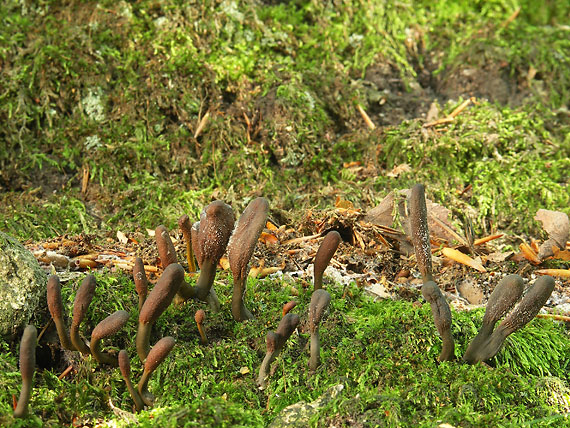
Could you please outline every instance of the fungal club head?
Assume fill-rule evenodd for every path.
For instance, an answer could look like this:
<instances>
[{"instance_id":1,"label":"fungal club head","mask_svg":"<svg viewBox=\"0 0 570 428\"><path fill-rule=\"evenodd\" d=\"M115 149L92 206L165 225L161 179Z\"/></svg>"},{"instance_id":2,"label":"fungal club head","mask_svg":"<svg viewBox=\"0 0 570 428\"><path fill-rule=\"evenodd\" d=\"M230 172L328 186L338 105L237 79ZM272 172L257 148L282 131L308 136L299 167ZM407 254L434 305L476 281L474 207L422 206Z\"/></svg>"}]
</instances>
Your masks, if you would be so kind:
<instances>
[{"instance_id":1,"label":"fungal club head","mask_svg":"<svg viewBox=\"0 0 570 428\"><path fill-rule=\"evenodd\" d=\"M323 276L325 270L336 251L342 239L340 235L337 231L329 231L326 235L321 244L314 259L314 289L316 290L322 288Z\"/></svg>"}]
</instances>

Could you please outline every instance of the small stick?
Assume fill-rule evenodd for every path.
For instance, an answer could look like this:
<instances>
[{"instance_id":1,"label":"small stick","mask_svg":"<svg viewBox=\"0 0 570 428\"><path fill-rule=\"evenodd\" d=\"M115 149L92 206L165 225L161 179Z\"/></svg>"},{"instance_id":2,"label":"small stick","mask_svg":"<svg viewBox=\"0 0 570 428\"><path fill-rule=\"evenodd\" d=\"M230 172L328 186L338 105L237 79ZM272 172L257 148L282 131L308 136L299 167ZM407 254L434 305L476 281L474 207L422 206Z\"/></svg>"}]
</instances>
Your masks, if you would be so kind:
<instances>
[{"instance_id":1,"label":"small stick","mask_svg":"<svg viewBox=\"0 0 570 428\"><path fill-rule=\"evenodd\" d=\"M551 319L558 321L570 322L570 316L566 316L557 314L537 314L536 318Z\"/></svg>"},{"instance_id":2,"label":"small stick","mask_svg":"<svg viewBox=\"0 0 570 428\"><path fill-rule=\"evenodd\" d=\"M363 119L370 130L374 130L376 127L366 112L360 104L357 104L357 108Z\"/></svg>"},{"instance_id":3,"label":"small stick","mask_svg":"<svg viewBox=\"0 0 570 428\"><path fill-rule=\"evenodd\" d=\"M72 370L73 369L73 365L69 365L58 377L59 380L61 380L67 376Z\"/></svg>"}]
</instances>

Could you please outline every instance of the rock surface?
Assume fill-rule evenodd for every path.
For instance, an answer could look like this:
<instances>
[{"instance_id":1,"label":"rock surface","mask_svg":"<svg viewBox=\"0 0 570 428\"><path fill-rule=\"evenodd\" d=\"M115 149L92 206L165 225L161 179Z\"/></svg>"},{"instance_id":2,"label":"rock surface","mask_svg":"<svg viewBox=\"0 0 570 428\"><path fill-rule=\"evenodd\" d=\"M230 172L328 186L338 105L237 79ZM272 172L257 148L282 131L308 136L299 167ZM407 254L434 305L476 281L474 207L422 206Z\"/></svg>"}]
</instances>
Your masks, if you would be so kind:
<instances>
[{"instance_id":1,"label":"rock surface","mask_svg":"<svg viewBox=\"0 0 570 428\"><path fill-rule=\"evenodd\" d=\"M31 253L20 243L14 238L0 231L0 337L6 340L14 338L29 321L34 312L45 297L47 276Z\"/></svg>"},{"instance_id":2,"label":"rock surface","mask_svg":"<svg viewBox=\"0 0 570 428\"><path fill-rule=\"evenodd\" d=\"M283 409L268 427L269 428L287 427L290 428L296 427L303 428L309 426L309 421L314 415L318 413L319 409L323 407L342 392L344 388L344 384L339 384L329 388L322 396L310 403L303 401L298 402Z\"/></svg>"}]
</instances>

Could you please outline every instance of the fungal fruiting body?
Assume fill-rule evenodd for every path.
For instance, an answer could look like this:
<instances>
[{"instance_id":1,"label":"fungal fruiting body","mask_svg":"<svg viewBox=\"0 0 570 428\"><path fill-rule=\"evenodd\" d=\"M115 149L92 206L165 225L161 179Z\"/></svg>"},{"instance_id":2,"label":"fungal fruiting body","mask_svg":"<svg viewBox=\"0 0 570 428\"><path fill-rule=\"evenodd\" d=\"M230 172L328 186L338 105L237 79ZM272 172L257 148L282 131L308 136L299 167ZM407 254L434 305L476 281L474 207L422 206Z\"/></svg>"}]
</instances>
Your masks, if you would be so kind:
<instances>
[{"instance_id":1,"label":"fungal fruiting body","mask_svg":"<svg viewBox=\"0 0 570 428\"><path fill-rule=\"evenodd\" d=\"M20 354L19 358L20 370L22 378L22 386L17 404L13 414L17 418L22 418L28 415L28 407L30 399L36 362L35 354L37 337L37 329L32 325L28 325L24 330L20 344Z\"/></svg>"},{"instance_id":2,"label":"fungal fruiting body","mask_svg":"<svg viewBox=\"0 0 570 428\"><path fill-rule=\"evenodd\" d=\"M194 259L194 255L192 247L192 238L191 229L192 227L188 215L184 214L178 219L178 223L179 227L182 232L186 245L186 250L188 267L190 272L196 272L196 264Z\"/></svg>"},{"instance_id":3,"label":"fungal fruiting body","mask_svg":"<svg viewBox=\"0 0 570 428\"><path fill-rule=\"evenodd\" d=\"M150 335L152 325L171 303L181 284L184 279L184 271L181 265L174 263L168 266L163 272L157 283L148 296L143 306L139 315L139 324L136 339L136 348L140 359L144 362L148 354L150 347Z\"/></svg>"},{"instance_id":4,"label":"fungal fruiting body","mask_svg":"<svg viewBox=\"0 0 570 428\"><path fill-rule=\"evenodd\" d=\"M144 267L144 264L142 258L138 257L135 260L133 268L133 276L135 287L138 297L138 311L140 312L148 294L148 281Z\"/></svg>"},{"instance_id":5,"label":"fungal fruiting body","mask_svg":"<svg viewBox=\"0 0 570 428\"><path fill-rule=\"evenodd\" d=\"M476 352L474 351L467 353L464 359L468 362L487 361L494 357L502 347L506 338L511 334L522 328L534 318L547 301L554 289L555 282L553 278L549 276L542 276L536 280L534 284L529 289L522 300L488 337L488 339L479 345Z\"/></svg>"},{"instance_id":6,"label":"fungal fruiting body","mask_svg":"<svg viewBox=\"0 0 570 428\"><path fill-rule=\"evenodd\" d=\"M269 331L266 337L266 354L260 368L257 383L261 389L266 388L271 364L280 353L288 339L297 327L300 318L296 314L288 313L282 319L276 331L275 332Z\"/></svg>"},{"instance_id":7,"label":"fungal fruiting body","mask_svg":"<svg viewBox=\"0 0 570 428\"><path fill-rule=\"evenodd\" d=\"M74 302L72 321L70 331L70 338L74 347L84 355L90 355L91 353L90 348L80 336L79 331L80 325L86 314L95 292L96 284L95 277L92 275L87 275L82 282L80 287L77 292Z\"/></svg>"},{"instance_id":8,"label":"fungal fruiting body","mask_svg":"<svg viewBox=\"0 0 570 428\"><path fill-rule=\"evenodd\" d=\"M129 318L129 313L123 310L119 310L107 317L96 326L92 332L91 337L91 352L94 357L99 363L112 365L117 367L118 363L117 357L106 352L101 352L101 341L102 339L113 335L123 328L126 324Z\"/></svg>"},{"instance_id":9,"label":"fungal fruiting body","mask_svg":"<svg viewBox=\"0 0 570 428\"><path fill-rule=\"evenodd\" d=\"M417 184L412 187L409 200L409 211L411 234L412 242L415 250L417 263L423 279L422 294L430 304L432 315L438 331L442 339L442 350L439 357L439 361L447 361L452 359L454 355L454 341L451 332L451 312L448 304L446 300L438 286L433 280L431 253L427 216L427 211L424 186L421 184Z\"/></svg>"},{"instance_id":10,"label":"fungal fruiting body","mask_svg":"<svg viewBox=\"0 0 570 428\"><path fill-rule=\"evenodd\" d=\"M204 310L201 309L197 311L195 315L195 319L201 340L201 344L203 345L207 345L208 344L208 340L204 330L203 323L205 319L205 314Z\"/></svg>"},{"instance_id":11,"label":"fungal fruiting body","mask_svg":"<svg viewBox=\"0 0 570 428\"><path fill-rule=\"evenodd\" d=\"M485 350L496 323L517 303L521 296L523 291L523 279L519 275L513 274L505 277L501 279L489 297L481 328L476 336L469 345L462 359L469 363L474 363L482 360L485 354Z\"/></svg>"},{"instance_id":12,"label":"fungal fruiting body","mask_svg":"<svg viewBox=\"0 0 570 428\"><path fill-rule=\"evenodd\" d=\"M130 377L131 371L129 358L127 352L124 350L120 350L118 357L118 365L122 376L125 382L130 395L135 403L136 410L140 411L144 409L144 404L137 389L134 386L132 382Z\"/></svg>"},{"instance_id":13,"label":"fungal fruiting body","mask_svg":"<svg viewBox=\"0 0 570 428\"><path fill-rule=\"evenodd\" d=\"M320 347L319 326L324 313L330 303L331 297L329 293L321 288L313 292L309 309L309 327L311 336L310 347L310 354L309 367L310 371L314 372L320 364Z\"/></svg>"},{"instance_id":14,"label":"fungal fruiting body","mask_svg":"<svg viewBox=\"0 0 570 428\"><path fill-rule=\"evenodd\" d=\"M155 238L161 263L164 268L173 263L177 263L177 257L176 253L175 248L169 235L167 228L163 225L159 225L155 230Z\"/></svg>"},{"instance_id":15,"label":"fungal fruiting body","mask_svg":"<svg viewBox=\"0 0 570 428\"><path fill-rule=\"evenodd\" d=\"M215 277L217 265L225 250L233 228L235 220L233 212L230 206L221 201L214 201L205 208L201 215L196 238L192 237L192 245L200 270L200 274L196 286L196 297L200 300L208 302L212 310L219 311L219 302L212 288Z\"/></svg>"},{"instance_id":16,"label":"fungal fruiting body","mask_svg":"<svg viewBox=\"0 0 570 428\"><path fill-rule=\"evenodd\" d=\"M63 314L63 307L61 295L61 287L59 279L56 275L52 275L48 278L47 287L47 303L49 311L54 321L61 345L64 349L71 350L76 350L71 341L69 333L64 321Z\"/></svg>"},{"instance_id":17,"label":"fungal fruiting body","mask_svg":"<svg viewBox=\"0 0 570 428\"><path fill-rule=\"evenodd\" d=\"M138 392L142 400L146 405L151 406L154 404L155 398L148 390L148 382L153 372L155 371L159 364L163 362L173 348L175 344L174 338L168 336L159 340L150 351L145 361L143 374L138 385Z\"/></svg>"},{"instance_id":18,"label":"fungal fruiting body","mask_svg":"<svg viewBox=\"0 0 570 428\"><path fill-rule=\"evenodd\" d=\"M323 275L325 270L336 251L342 239L340 235L337 231L329 231L326 235L317 251L314 261L314 290L322 288L323 280Z\"/></svg>"},{"instance_id":19,"label":"fungal fruiting body","mask_svg":"<svg viewBox=\"0 0 570 428\"><path fill-rule=\"evenodd\" d=\"M229 242L228 249L228 257L233 277L232 313L234 320L241 321L252 319L254 315L244 306L243 297L245 293L248 270L248 264L267 218L269 207L268 201L265 198L259 197L250 202L239 219Z\"/></svg>"}]
</instances>

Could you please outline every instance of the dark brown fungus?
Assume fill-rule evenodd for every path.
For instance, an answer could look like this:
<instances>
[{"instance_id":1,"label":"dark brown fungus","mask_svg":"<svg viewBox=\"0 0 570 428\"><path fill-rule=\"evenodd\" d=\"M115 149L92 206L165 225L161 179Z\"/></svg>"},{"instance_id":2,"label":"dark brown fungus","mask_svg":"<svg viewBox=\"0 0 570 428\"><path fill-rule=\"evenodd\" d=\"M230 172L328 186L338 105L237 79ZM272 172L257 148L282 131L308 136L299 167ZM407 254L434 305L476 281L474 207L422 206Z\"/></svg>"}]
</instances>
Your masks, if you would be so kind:
<instances>
[{"instance_id":1,"label":"dark brown fungus","mask_svg":"<svg viewBox=\"0 0 570 428\"><path fill-rule=\"evenodd\" d=\"M454 340L451 333L451 312L448 304L437 284L431 280L422 285L422 293L425 299L430 303L433 320L442 339L442 350L439 357L439 361L448 361L452 359L454 355Z\"/></svg>"},{"instance_id":2,"label":"dark brown fungus","mask_svg":"<svg viewBox=\"0 0 570 428\"><path fill-rule=\"evenodd\" d=\"M159 340L153 347L148 354L148 355L144 364L144 371L138 385L138 392L145 404L149 406L153 405L155 400L154 396L148 391L148 382L152 374L156 369L164 360L172 350L175 344L174 338L168 336Z\"/></svg>"},{"instance_id":3,"label":"dark brown fungus","mask_svg":"<svg viewBox=\"0 0 570 428\"><path fill-rule=\"evenodd\" d=\"M527 292L523 299L499 325L484 344L482 344L477 353L475 358L471 358L471 362L486 361L494 357L499 351L503 345L506 338L511 334L522 328L534 318L549 298L554 288L555 282L553 278L549 276L544 276L537 279Z\"/></svg>"},{"instance_id":4,"label":"dark brown fungus","mask_svg":"<svg viewBox=\"0 0 570 428\"><path fill-rule=\"evenodd\" d=\"M299 317L295 314L288 313L282 318L276 332L268 332L266 339L267 351L263 361L260 367L257 383L262 390L266 388L270 370L270 365L280 353L288 339L295 330L299 322Z\"/></svg>"},{"instance_id":5,"label":"dark brown fungus","mask_svg":"<svg viewBox=\"0 0 570 428\"><path fill-rule=\"evenodd\" d=\"M237 222L235 229L230 239L228 247L228 257L233 277L232 313L234 320L241 321L252 319L253 315L245 306L243 300L246 289L246 284L248 273L248 264L267 218L269 207L268 201L265 198L259 197L249 203Z\"/></svg>"},{"instance_id":6,"label":"dark brown fungus","mask_svg":"<svg viewBox=\"0 0 570 428\"><path fill-rule=\"evenodd\" d=\"M225 250L234 226L235 218L232 210L230 206L221 201L214 201L205 208L201 215L197 237L193 242L194 249L200 269L200 274L196 286L196 297L200 300L208 302L212 310L219 311L219 302L212 288L215 277L217 265Z\"/></svg>"},{"instance_id":7,"label":"dark brown fungus","mask_svg":"<svg viewBox=\"0 0 570 428\"><path fill-rule=\"evenodd\" d=\"M140 411L144 409L144 404L137 390L134 386L131 380L131 371L129 358L127 352L124 350L120 350L118 357L118 363L121 374L126 384L128 390L135 404L136 410Z\"/></svg>"},{"instance_id":8,"label":"dark brown fungus","mask_svg":"<svg viewBox=\"0 0 570 428\"><path fill-rule=\"evenodd\" d=\"M61 345L64 349L71 350L75 350L70 338L69 333L64 321L63 314L63 307L61 295L61 288L59 279L56 275L52 275L48 278L47 287L47 303L49 311L55 324Z\"/></svg>"},{"instance_id":9,"label":"dark brown fungus","mask_svg":"<svg viewBox=\"0 0 570 428\"><path fill-rule=\"evenodd\" d=\"M195 272L197 270L192 247L192 236L191 232L192 226L189 219L188 215L184 214L178 219L178 223L179 227L182 232L186 245L186 250L188 266L190 272Z\"/></svg>"},{"instance_id":10,"label":"dark brown fungus","mask_svg":"<svg viewBox=\"0 0 570 428\"><path fill-rule=\"evenodd\" d=\"M72 321L70 331L70 338L73 345L80 352L85 355L91 354L90 348L80 336L79 331L80 325L86 314L95 292L96 284L95 277L92 275L87 275L81 285L76 294L74 302Z\"/></svg>"},{"instance_id":11,"label":"dark brown fungus","mask_svg":"<svg viewBox=\"0 0 570 428\"><path fill-rule=\"evenodd\" d=\"M171 303L181 284L184 279L184 271L181 265L173 263L165 269L155 286L149 294L143 306L139 315L139 323L136 338L136 343L137 353L143 363L149 352L150 346L149 342L152 325Z\"/></svg>"},{"instance_id":12,"label":"dark brown fungus","mask_svg":"<svg viewBox=\"0 0 570 428\"><path fill-rule=\"evenodd\" d=\"M430 244L425 196L425 187L421 184L417 184L412 187L409 199L409 213L411 233L411 238L415 251L417 263L424 282L433 281L432 263L431 256L431 246Z\"/></svg>"},{"instance_id":13,"label":"dark brown fungus","mask_svg":"<svg viewBox=\"0 0 570 428\"><path fill-rule=\"evenodd\" d=\"M309 327L311 336L310 347L310 352L311 354L309 362L309 367L310 371L314 372L320 364L320 347L319 326L322 318L331 300L330 294L326 291L322 289L318 289L313 292L309 309Z\"/></svg>"},{"instance_id":14,"label":"dark brown fungus","mask_svg":"<svg viewBox=\"0 0 570 428\"><path fill-rule=\"evenodd\" d=\"M340 235L337 231L329 231L326 235L321 244L314 259L314 290L321 289L323 281L323 275L325 270L336 251L342 239Z\"/></svg>"},{"instance_id":15,"label":"dark brown fungus","mask_svg":"<svg viewBox=\"0 0 570 428\"><path fill-rule=\"evenodd\" d=\"M36 362L36 353L37 329L32 325L28 325L24 330L21 340L20 347L20 354L19 358L20 370L22 378L22 386L17 404L13 414L15 418L22 418L28 416L28 409L31 393Z\"/></svg>"},{"instance_id":16,"label":"dark brown fungus","mask_svg":"<svg viewBox=\"0 0 570 428\"><path fill-rule=\"evenodd\" d=\"M201 309L196 312L195 316L195 320L200 336L202 345L206 345L208 344L208 340L204 329L203 323L205 319L205 314L204 310Z\"/></svg>"},{"instance_id":17,"label":"dark brown fungus","mask_svg":"<svg viewBox=\"0 0 570 428\"><path fill-rule=\"evenodd\" d=\"M481 328L476 336L469 345L462 359L469 363L474 363L480 361L483 355L481 353L489 339L497 322L517 303L521 296L523 291L523 279L518 275L513 274L505 277L499 282L489 297Z\"/></svg>"},{"instance_id":18,"label":"dark brown fungus","mask_svg":"<svg viewBox=\"0 0 570 428\"><path fill-rule=\"evenodd\" d=\"M116 356L101 351L101 341L102 339L113 335L123 328L126 324L129 318L129 313L123 310L118 310L100 322L93 330L91 336L91 352L94 357L99 363L106 364L113 366L118 366L118 361Z\"/></svg>"},{"instance_id":19,"label":"dark brown fungus","mask_svg":"<svg viewBox=\"0 0 570 428\"><path fill-rule=\"evenodd\" d=\"M144 263L141 257L136 257L134 264L133 271L133 276L135 287L138 297L138 311L140 312L148 294L148 281L144 267Z\"/></svg>"},{"instance_id":20,"label":"dark brown fungus","mask_svg":"<svg viewBox=\"0 0 570 428\"><path fill-rule=\"evenodd\" d=\"M165 268L171 264L177 263L177 257L176 253L175 248L169 235L167 228L163 225L159 225L155 230L155 238L158 250L160 260L163 268Z\"/></svg>"}]
</instances>

